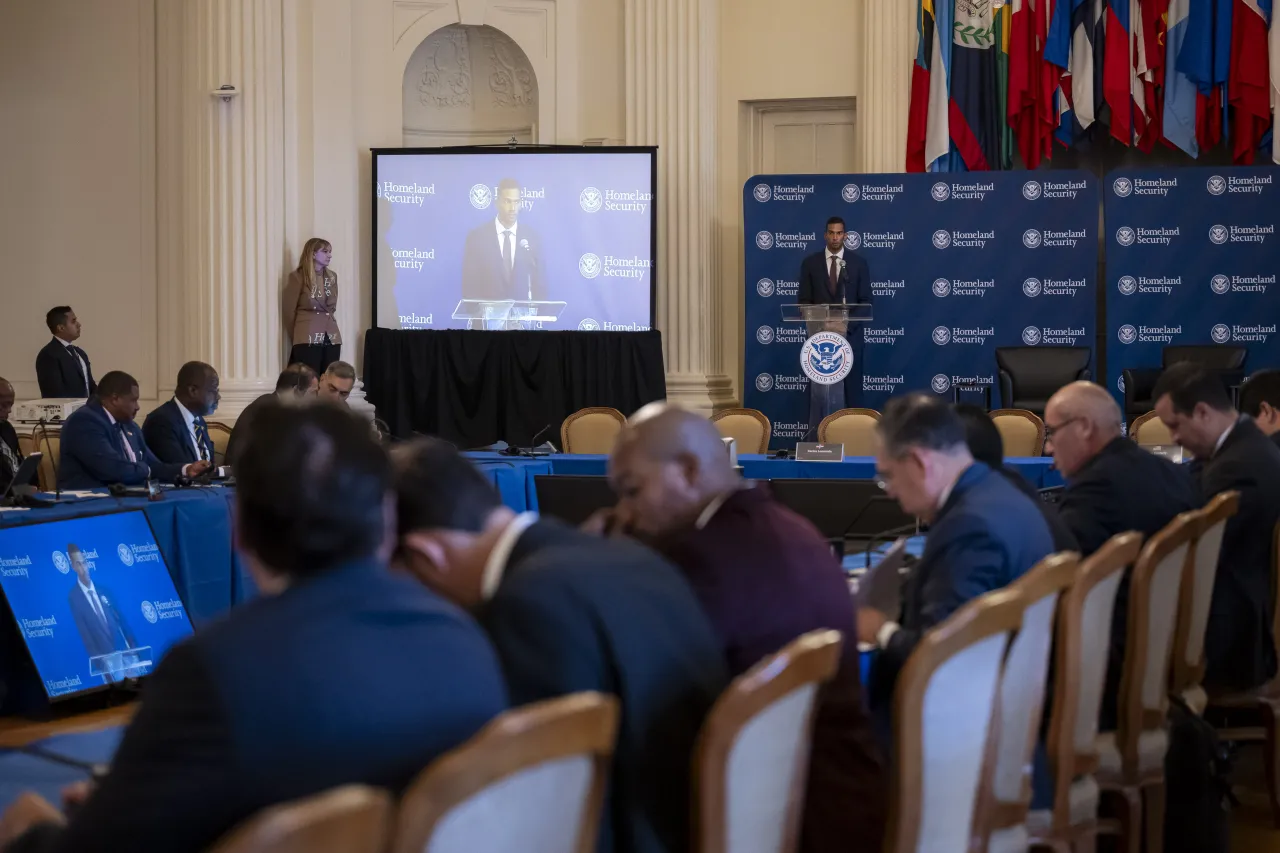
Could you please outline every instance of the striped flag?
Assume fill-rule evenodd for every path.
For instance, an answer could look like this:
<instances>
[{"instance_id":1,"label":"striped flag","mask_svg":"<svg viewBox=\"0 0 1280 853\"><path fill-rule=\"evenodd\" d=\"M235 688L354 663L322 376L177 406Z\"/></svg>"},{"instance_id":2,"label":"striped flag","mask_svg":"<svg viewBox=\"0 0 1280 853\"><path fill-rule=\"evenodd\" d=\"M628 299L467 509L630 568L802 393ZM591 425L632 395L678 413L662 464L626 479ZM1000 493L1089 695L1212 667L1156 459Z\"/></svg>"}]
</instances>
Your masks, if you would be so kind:
<instances>
[{"instance_id":1,"label":"striped flag","mask_svg":"<svg viewBox=\"0 0 1280 853\"><path fill-rule=\"evenodd\" d=\"M1009 51L1009 86L1006 116L1027 169L1036 169L1043 159L1050 159L1052 152L1052 134L1057 118L1048 114L1053 102L1053 92L1059 72L1045 62L1043 53L1048 29L1050 0L1013 0L1011 5Z\"/></svg>"},{"instance_id":2,"label":"striped flag","mask_svg":"<svg viewBox=\"0 0 1280 853\"><path fill-rule=\"evenodd\" d=\"M1099 112L1105 100L1102 90L1103 76L1097 73L1098 67L1105 67L1105 29L1104 0L1071 0L1071 56L1069 69L1071 76L1071 100L1076 120L1085 131L1097 120Z\"/></svg>"},{"instance_id":3,"label":"striped flag","mask_svg":"<svg viewBox=\"0 0 1280 853\"><path fill-rule=\"evenodd\" d=\"M1006 170L1012 168L1015 143L1012 127L1006 119L1008 111L1010 79L1009 75L1012 7L1007 3L994 9L995 19L995 42L997 97L997 105L995 121L999 130L999 161L995 168Z\"/></svg>"},{"instance_id":4,"label":"striped flag","mask_svg":"<svg viewBox=\"0 0 1280 853\"><path fill-rule=\"evenodd\" d=\"M935 35L930 63L930 79L925 152L924 161L930 172L942 172L956 170L962 165L952 151L950 126L951 114L951 91L952 33L954 18L953 0L939 0L934 5Z\"/></svg>"},{"instance_id":5,"label":"striped flag","mask_svg":"<svg viewBox=\"0 0 1280 853\"><path fill-rule=\"evenodd\" d=\"M1231 39L1233 0L1190 0L1187 35L1177 61L1177 69L1187 75L1197 86L1196 115L1196 136L1200 149L1211 149L1221 141L1225 122L1224 89L1228 81L1231 57Z\"/></svg>"},{"instance_id":6,"label":"striped flag","mask_svg":"<svg viewBox=\"0 0 1280 853\"><path fill-rule=\"evenodd\" d=\"M1132 3L1128 0L1110 0L1105 11L1105 44L1103 68L1103 93L1105 101L1110 109L1110 127L1112 136L1126 146L1134 144L1134 114L1132 96L1135 86L1135 67L1133 49Z\"/></svg>"},{"instance_id":7,"label":"striped flag","mask_svg":"<svg viewBox=\"0 0 1280 853\"><path fill-rule=\"evenodd\" d=\"M996 85L995 17L989 0L955 0L954 41L951 66L951 96L955 108L951 114L950 129L951 139L968 170L985 170L997 167L1000 161L1000 129L1004 114L998 109Z\"/></svg>"},{"instance_id":8,"label":"striped flag","mask_svg":"<svg viewBox=\"0 0 1280 853\"><path fill-rule=\"evenodd\" d=\"M1055 137L1065 146L1070 147L1080 132L1072 102L1073 87L1071 74L1073 46L1072 40L1073 26L1072 11L1078 0L1056 0L1050 15L1044 54L1053 87L1053 120Z\"/></svg>"},{"instance_id":9,"label":"striped flag","mask_svg":"<svg viewBox=\"0 0 1280 853\"><path fill-rule=\"evenodd\" d=\"M1255 151L1259 146L1271 122L1271 99L1268 59L1268 38L1267 27L1271 9L1268 0L1265 12L1258 0L1235 0L1235 17L1232 25L1228 93L1233 118L1232 127L1233 161L1237 164L1252 165Z\"/></svg>"},{"instance_id":10,"label":"striped flag","mask_svg":"<svg viewBox=\"0 0 1280 853\"><path fill-rule=\"evenodd\" d=\"M1178 58L1183 52L1188 35L1191 0L1170 0L1168 9L1163 126L1164 138L1193 158L1198 158L1199 148L1196 136L1196 113L1197 91L1196 84L1179 65Z\"/></svg>"},{"instance_id":11,"label":"striped flag","mask_svg":"<svg viewBox=\"0 0 1280 853\"><path fill-rule=\"evenodd\" d=\"M932 0L920 0L917 13L918 46L912 74L907 139L906 168L907 172L924 172L927 168L926 153L930 100L931 70L934 48L935 26Z\"/></svg>"},{"instance_id":12,"label":"striped flag","mask_svg":"<svg viewBox=\"0 0 1280 853\"><path fill-rule=\"evenodd\" d=\"M1165 84L1165 61L1166 27L1170 0L1141 0L1139 18L1140 28L1136 35L1137 52L1136 71L1143 87L1142 112L1146 124L1138 143L1139 148L1149 154L1163 134L1163 91Z\"/></svg>"}]
</instances>

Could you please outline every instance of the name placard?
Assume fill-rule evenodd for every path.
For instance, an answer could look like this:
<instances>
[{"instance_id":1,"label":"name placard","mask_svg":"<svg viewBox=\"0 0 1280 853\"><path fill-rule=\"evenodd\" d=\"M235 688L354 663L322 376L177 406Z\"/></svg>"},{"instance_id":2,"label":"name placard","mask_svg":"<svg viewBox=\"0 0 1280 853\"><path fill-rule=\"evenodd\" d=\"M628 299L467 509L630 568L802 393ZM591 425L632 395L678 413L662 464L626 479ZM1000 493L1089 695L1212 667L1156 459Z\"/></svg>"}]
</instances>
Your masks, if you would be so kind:
<instances>
[{"instance_id":1,"label":"name placard","mask_svg":"<svg viewBox=\"0 0 1280 853\"><path fill-rule=\"evenodd\" d=\"M796 445L795 457L797 461L832 462L842 462L844 457L843 450L843 444L827 444L807 442L801 442Z\"/></svg>"}]
</instances>

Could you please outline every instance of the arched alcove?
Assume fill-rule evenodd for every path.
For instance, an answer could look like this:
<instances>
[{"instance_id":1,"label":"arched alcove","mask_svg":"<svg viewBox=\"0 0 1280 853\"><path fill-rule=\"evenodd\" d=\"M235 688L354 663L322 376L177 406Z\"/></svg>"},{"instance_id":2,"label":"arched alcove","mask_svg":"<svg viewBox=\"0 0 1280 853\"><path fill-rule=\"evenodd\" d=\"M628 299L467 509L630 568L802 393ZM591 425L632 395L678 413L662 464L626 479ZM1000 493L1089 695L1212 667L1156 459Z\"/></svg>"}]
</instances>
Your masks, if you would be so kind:
<instances>
[{"instance_id":1,"label":"arched alcove","mask_svg":"<svg viewBox=\"0 0 1280 853\"><path fill-rule=\"evenodd\" d=\"M539 105L538 77L524 51L509 36L494 27L455 24L435 30L416 47L405 68L402 85L403 123L403 144L410 147L504 143L513 136L521 143L535 142Z\"/></svg>"}]
</instances>

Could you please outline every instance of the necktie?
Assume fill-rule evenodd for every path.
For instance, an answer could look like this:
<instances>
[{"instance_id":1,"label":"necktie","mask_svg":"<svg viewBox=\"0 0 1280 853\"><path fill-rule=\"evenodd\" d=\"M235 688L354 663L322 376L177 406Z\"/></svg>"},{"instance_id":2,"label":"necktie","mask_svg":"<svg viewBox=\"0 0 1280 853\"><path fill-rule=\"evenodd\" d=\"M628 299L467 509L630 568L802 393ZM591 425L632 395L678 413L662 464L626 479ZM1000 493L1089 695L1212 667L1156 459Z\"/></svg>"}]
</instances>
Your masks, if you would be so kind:
<instances>
[{"instance_id":1,"label":"necktie","mask_svg":"<svg viewBox=\"0 0 1280 853\"><path fill-rule=\"evenodd\" d=\"M17 456L7 442L0 438L0 456L5 462L11 475L17 472L20 465L20 461Z\"/></svg>"},{"instance_id":2,"label":"necktie","mask_svg":"<svg viewBox=\"0 0 1280 853\"><path fill-rule=\"evenodd\" d=\"M503 253L504 273L509 273L513 266L513 256L511 242L512 235L510 231L503 231Z\"/></svg>"},{"instance_id":3,"label":"necktie","mask_svg":"<svg viewBox=\"0 0 1280 853\"><path fill-rule=\"evenodd\" d=\"M196 418L194 422L194 428L199 457L203 461L208 461L209 459L207 448L208 444L208 436L206 424L203 418Z\"/></svg>"},{"instance_id":4,"label":"necktie","mask_svg":"<svg viewBox=\"0 0 1280 853\"><path fill-rule=\"evenodd\" d=\"M130 462L136 464L138 460L122 424L117 423L116 427L120 434L125 450Z\"/></svg>"},{"instance_id":5,"label":"necktie","mask_svg":"<svg viewBox=\"0 0 1280 853\"><path fill-rule=\"evenodd\" d=\"M830 259L829 284L829 289L832 295L836 294L838 289L838 256L832 255Z\"/></svg>"},{"instance_id":6,"label":"necktie","mask_svg":"<svg viewBox=\"0 0 1280 853\"><path fill-rule=\"evenodd\" d=\"M89 383L85 356L82 350L73 345L69 347L76 359L83 383L84 383L86 397L90 395Z\"/></svg>"},{"instance_id":7,"label":"necktie","mask_svg":"<svg viewBox=\"0 0 1280 853\"><path fill-rule=\"evenodd\" d=\"M105 626L107 622L100 598L97 593L96 588L91 590L92 601L98 616Z\"/></svg>"}]
</instances>

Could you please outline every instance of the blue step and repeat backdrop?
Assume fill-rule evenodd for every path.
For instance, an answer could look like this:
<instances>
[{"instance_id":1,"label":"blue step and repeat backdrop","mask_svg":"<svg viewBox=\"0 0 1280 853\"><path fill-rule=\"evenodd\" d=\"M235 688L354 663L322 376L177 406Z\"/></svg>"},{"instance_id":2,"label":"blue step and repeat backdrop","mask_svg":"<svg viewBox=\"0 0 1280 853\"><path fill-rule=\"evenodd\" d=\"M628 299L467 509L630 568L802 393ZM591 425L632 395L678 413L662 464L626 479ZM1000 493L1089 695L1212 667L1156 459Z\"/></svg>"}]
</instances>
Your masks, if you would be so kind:
<instances>
[{"instance_id":1,"label":"blue step and repeat backdrop","mask_svg":"<svg viewBox=\"0 0 1280 853\"><path fill-rule=\"evenodd\" d=\"M762 410L773 422L773 447L790 447L808 431L808 383L798 360L805 337L804 327L781 322L781 305L795 302L802 258L824 249L825 222L829 216L842 216L849 232L845 244L869 263L875 320L865 325L860 405L880 410L891 394L924 389L950 398L953 384L992 386L992 406L1000 407L995 357L996 347L1056 345L1093 346L1096 325L1099 206L1098 179L1082 171L956 175L798 175L754 177L744 185L745 272L745 349L744 406Z\"/></svg>"},{"instance_id":2,"label":"blue step and repeat backdrop","mask_svg":"<svg viewBox=\"0 0 1280 853\"><path fill-rule=\"evenodd\" d=\"M1119 170L1108 175L1104 202L1107 237L1107 387L1123 403L1123 369L1161 367L1163 347L1171 345L1231 345L1247 347L1246 373L1280 364L1280 338L1276 337L1280 306L1276 285L1280 262L1280 242L1275 229L1280 218L1280 196L1274 167Z\"/></svg>"}]
</instances>

